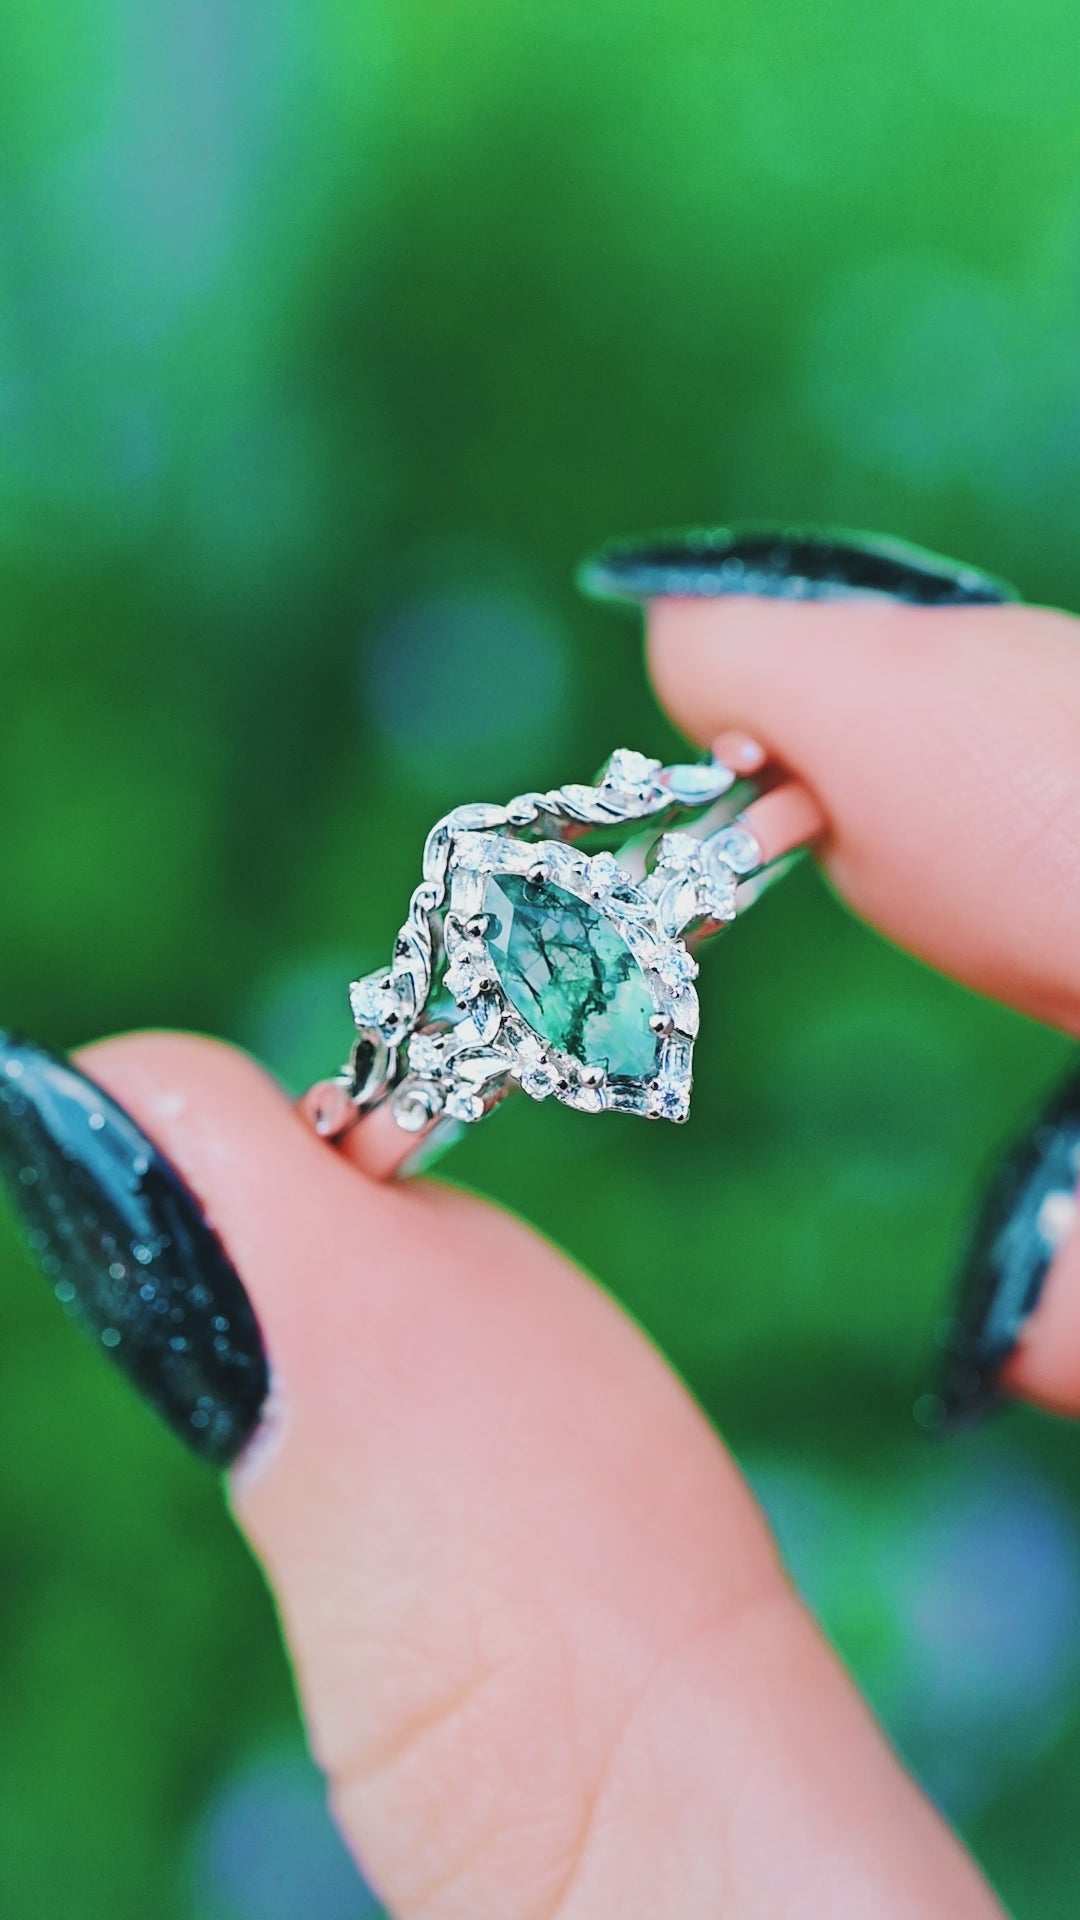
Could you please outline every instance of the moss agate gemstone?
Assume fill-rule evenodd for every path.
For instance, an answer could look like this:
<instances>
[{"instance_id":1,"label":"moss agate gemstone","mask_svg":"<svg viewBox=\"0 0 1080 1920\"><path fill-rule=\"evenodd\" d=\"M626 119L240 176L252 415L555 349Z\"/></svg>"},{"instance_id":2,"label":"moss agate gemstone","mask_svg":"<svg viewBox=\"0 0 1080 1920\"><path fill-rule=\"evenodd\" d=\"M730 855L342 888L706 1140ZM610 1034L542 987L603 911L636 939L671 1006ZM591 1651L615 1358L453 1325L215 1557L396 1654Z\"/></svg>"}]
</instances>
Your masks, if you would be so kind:
<instances>
[{"instance_id":1,"label":"moss agate gemstone","mask_svg":"<svg viewBox=\"0 0 1080 1920\"><path fill-rule=\"evenodd\" d=\"M489 917L487 943L508 1000L539 1037L586 1066L601 1068L611 1076L646 1080L655 1069L659 1041L648 1025L654 1007L648 984L630 949L611 922L598 910L552 883L503 874L488 879L483 910Z\"/></svg>"}]
</instances>

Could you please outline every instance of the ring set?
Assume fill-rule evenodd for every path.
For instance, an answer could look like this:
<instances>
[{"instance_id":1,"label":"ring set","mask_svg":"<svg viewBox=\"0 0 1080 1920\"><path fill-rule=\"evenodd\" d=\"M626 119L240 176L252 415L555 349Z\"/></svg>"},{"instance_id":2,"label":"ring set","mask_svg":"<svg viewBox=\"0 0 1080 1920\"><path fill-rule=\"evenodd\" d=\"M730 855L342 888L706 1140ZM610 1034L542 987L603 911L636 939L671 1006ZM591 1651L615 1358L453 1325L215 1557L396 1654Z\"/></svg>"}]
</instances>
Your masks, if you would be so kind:
<instances>
[{"instance_id":1,"label":"ring set","mask_svg":"<svg viewBox=\"0 0 1080 1920\"><path fill-rule=\"evenodd\" d=\"M334 1078L317 1083L299 1103L304 1116L322 1138L339 1140L367 1115L378 1115L380 1143L371 1171L398 1172L422 1141L425 1160L518 1087L533 1099L552 1099L585 1112L617 1111L682 1122L689 1110L693 1049L699 1021L696 949L731 921L783 858L818 830L821 819L803 787L765 769L750 783L742 769L765 756L748 744L735 766L715 754L703 763L670 766L622 748L611 755L594 783L520 795L503 805L483 803L456 807L432 827L423 850L422 871L388 968L353 982L349 997L357 1034L348 1063Z\"/></svg>"}]
</instances>

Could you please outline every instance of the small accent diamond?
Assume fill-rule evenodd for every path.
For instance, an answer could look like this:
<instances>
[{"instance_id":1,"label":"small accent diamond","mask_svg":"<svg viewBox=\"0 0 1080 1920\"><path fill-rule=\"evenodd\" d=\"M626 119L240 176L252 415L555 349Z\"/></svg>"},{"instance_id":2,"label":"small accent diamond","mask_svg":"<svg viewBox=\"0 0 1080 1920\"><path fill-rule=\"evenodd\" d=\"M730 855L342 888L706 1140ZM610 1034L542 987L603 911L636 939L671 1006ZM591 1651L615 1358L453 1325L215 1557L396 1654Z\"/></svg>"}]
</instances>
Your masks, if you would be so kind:
<instances>
[{"instance_id":1,"label":"small accent diamond","mask_svg":"<svg viewBox=\"0 0 1080 1920\"><path fill-rule=\"evenodd\" d=\"M701 841L691 834L680 832L670 832L661 836L657 848L657 865L676 871L697 870L701 855Z\"/></svg>"},{"instance_id":2,"label":"small accent diamond","mask_svg":"<svg viewBox=\"0 0 1080 1920\"><path fill-rule=\"evenodd\" d=\"M736 914L736 875L729 869L717 864L712 871L702 876L698 884L698 898L700 910L716 921L732 920Z\"/></svg>"},{"instance_id":3,"label":"small accent diamond","mask_svg":"<svg viewBox=\"0 0 1080 1920\"><path fill-rule=\"evenodd\" d=\"M560 1077L556 1068L548 1062L539 1062L523 1068L520 1075L520 1083L524 1091L535 1099L542 1100L555 1092L560 1082Z\"/></svg>"},{"instance_id":4,"label":"small accent diamond","mask_svg":"<svg viewBox=\"0 0 1080 1920\"><path fill-rule=\"evenodd\" d=\"M379 1032L392 1040L407 1023L411 1008L410 980L408 974L395 980L391 975L372 975L351 984L349 992L352 1015L357 1026L366 1030Z\"/></svg>"},{"instance_id":5,"label":"small accent diamond","mask_svg":"<svg viewBox=\"0 0 1080 1920\"><path fill-rule=\"evenodd\" d=\"M545 1099L555 1092L561 1083L561 1074L537 1040L530 1036L522 1040L518 1049L518 1076L522 1089L533 1098L539 1100Z\"/></svg>"},{"instance_id":6,"label":"small accent diamond","mask_svg":"<svg viewBox=\"0 0 1080 1920\"><path fill-rule=\"evenodd\" d=\"M601 786L602 797L634 806L644 803L657 791L657 775L660 771L660 762L632 750L618 749L612 754L603 771Z\"/></svg>"},{"instance_id":7,"label":"small accent diamond","mask_svg":"<svg viewBox=\"0 0 1080 1920\"><path fill-rule=\"evenodd\" d=\"M447 1095L444 1105L444 1110L449 1117L465 1122L472 1122L484 1117L484 1103L481 1097L458 1088Z\"/></svg>"},{"instance_id":8,"label":"small accent diamond","mask_svg":"<svg viewBox=\"0 0 1080 1920\"><path fill-rule=\"evenodd\" d=\"M689 1089L685 1084L665 1079L652 1082L648 1090L648 1111L650 1115L676 1121L685 1119L689 1109Z\"/></svg>"},{"instance_id":9,"label":"small accent diamond","mask_svg":"<svg viewBox=\"0 0 1080 1920\"><path fill-rule=\"evenodd\" d=\"M484 990L489 976L482 963L465 953L458 953L446 969L445 982L447 990L460 1004L473 999Z\"/></svg>"},{"instance_id":10,"label":"small accent diamond","mask_svg":"<svg viewBox=\"0 0 1080 1920\"><path fill-rule=\"evenodd\" d=\"M444 1062L444 1040L442 1036L421 1032L413 1035L409 1043L408 1057L410 1069L421 1077L428 1078L438 1073Z\"/></svg>"},{"instance_id":11,"label":"small accent diamond","mask_svg":"<svg viewBox=\"0 0 1080 1920\"><path fill-rule=\"evenodd\" d=\"M699 972L698 964L684 945L673 941L670 945L657 949L651 964L665 984L674 989L681 988L694 980Z\"/></svg>"},{"instance_id":12,"label":"small accent diamond","mask_svg":"<svg viewBox=\"0 0 1080 1920\"><path fill-rule=\"evenodd\" d=\"M472 833L461 835L454 845L453 865L466 871L480 871L488 866L491 855L491 845L485 837Z\"/></svg>"},{"instance_id":13,"label":"small accent diamond","mask_svg":"<svg viewBox=\"0 0 1080 1920\"><path fill-rule=\"evenodd\" d=\"M599 897L614 887L633 886L632 878L610 852L595 855L588 864L588 880L589 890L595 897Z\"/></svg>"}]
</instances>

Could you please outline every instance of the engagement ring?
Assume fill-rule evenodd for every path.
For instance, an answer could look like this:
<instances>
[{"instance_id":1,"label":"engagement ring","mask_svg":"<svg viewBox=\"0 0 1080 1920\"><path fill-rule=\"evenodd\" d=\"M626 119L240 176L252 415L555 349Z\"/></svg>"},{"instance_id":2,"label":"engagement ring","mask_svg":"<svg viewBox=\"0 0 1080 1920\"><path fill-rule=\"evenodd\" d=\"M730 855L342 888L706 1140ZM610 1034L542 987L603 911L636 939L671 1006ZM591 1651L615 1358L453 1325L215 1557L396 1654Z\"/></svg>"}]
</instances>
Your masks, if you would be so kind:
<instances>
[{"instance_id":1,"label":"engagement ring","mask_svg":"<svg viewBox=\"0 0 1080 1920\"><path fill-rule=\"evenodd\" d=\"M364 1118L362 1164L378 1175L401 1171L422 1143L425 1159L516 1089L590 1113L614 1111L679 1122L689 1113L694 1043L699 1021L697 949L731 921L786 858L822 828L820 812L804 786L768 769L763 750L737 736L724 736L738 745L701 763L669 766L623 748L612 754L594 783L523 794L504 804L459 805L436 823L425 843L421 873L388 968L353 982L349 1000L358 1035L341 1073L310 1088L300 1110L321 1137L339 1140Z\"/></svg>"}]
</instances>

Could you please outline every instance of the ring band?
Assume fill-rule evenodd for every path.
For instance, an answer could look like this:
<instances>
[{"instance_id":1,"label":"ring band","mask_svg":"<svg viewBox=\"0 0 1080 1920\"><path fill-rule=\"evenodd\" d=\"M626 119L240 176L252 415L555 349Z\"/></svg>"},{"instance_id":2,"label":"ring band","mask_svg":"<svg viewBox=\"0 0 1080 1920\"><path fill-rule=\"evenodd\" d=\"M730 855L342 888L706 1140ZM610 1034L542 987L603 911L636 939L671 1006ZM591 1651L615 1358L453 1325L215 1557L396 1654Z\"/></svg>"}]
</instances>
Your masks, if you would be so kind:
<instances>
[{"instance_id":1,"label":"ring band","mask_svg":"<svg viewBox=\"0 0 1080 1920\"><path fill-rule=\"evenodd\" d=\"M347 1066L303 1095L298 1110L321 1138L339 1141L367 1116L355 1154L370 1173L384 1177L430 1157L517 1087L536 1099L552 1098L586 1112L619 1111L682 1122L688 1114L698 1016L696 949L729 922L824 824L809 790L773 769L751 744L735 766L714 756L699 764L669 766L622 748L610 756L595 783L521 795L502 806L484 803L457 807L437 822L426 839L421 873L388 969L353 982L349 997L357 1034ZM583 846L614 839L619 853Z\"/></svg>"}]
</instances>

